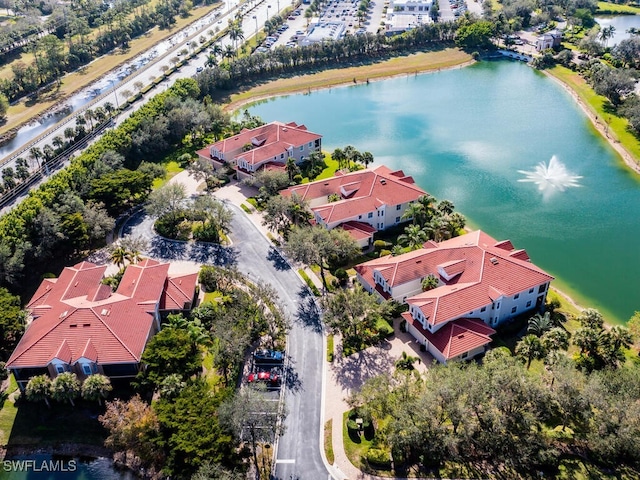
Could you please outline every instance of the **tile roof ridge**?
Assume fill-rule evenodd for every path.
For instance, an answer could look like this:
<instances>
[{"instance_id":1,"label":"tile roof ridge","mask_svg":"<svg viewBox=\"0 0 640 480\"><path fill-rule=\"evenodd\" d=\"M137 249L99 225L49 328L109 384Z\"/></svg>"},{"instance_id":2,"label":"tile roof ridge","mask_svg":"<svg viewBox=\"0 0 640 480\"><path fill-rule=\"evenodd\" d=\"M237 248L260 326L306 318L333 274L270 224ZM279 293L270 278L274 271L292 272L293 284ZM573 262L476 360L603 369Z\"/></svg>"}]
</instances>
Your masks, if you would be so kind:
<instances>
[{"instance_id":1,"label":"tile roof ridge","mask_svg":"<svg viewBox=\"0 0 640 480\"><path fill-rule=\"evenodd\" d=\"M92 312L98 319L125 349L125 350L129 352L132 357L137 360L135 361L140 361L132 351L129 347L100 316L94 311L93 307L89 307Z\"/></svg>"},{"instance_id":2,"label":"tile roof ridge","mask_svg":"<svg viewBox=\"0 0 640 480\"><path fill-rule=\"evenodd\" d=\"M16 351L12 352L12 354L6 362L7 366L11 363L13 363L34 347L37 343L45 337L62 323L70 315L68 314L63 317L59 317L57 322L54 322L51 327L42 334L36 339L27 347L14 358L13 357ZM27 332L25 329L25 334L23 334L23 339ZM33 321L40 321L42 317L39 319ZM78 309L74 307L70 307L75 309L74 311ZM30 325L34 323L32 321ZM46 313L50 313L50 311Z\"/></svg>"}]
</instances>

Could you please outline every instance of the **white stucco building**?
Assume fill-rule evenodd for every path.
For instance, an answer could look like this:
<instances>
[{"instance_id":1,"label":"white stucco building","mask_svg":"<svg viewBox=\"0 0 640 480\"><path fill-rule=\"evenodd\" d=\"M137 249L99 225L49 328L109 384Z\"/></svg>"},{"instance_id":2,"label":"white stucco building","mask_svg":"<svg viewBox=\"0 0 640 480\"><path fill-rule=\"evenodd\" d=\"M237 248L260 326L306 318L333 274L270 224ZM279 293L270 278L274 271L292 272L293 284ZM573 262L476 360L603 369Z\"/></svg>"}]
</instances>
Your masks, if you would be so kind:
<instances>
[{"instance_id":1,"label":"white stucco building","mask_svg":"<svg viewBox=\"0 0 640 480\"><path fill-rule=\"evenodd\" d=\"M402 315L407 322L407 330L440 362L445 363L450 360L470 358L482 352L490 342L493 328L520 314L542 308L552 277L532 263L525 250L516 250L509 240L499 242L480 230L438 243L429 240L422 249L394 257L386 256L356 266L357 278L367 291L378 294L384 300L392 299L409 304L409 311ZM422 290L422 280L431 276L438 280L438 287L427 291Z\"/></svg>"}]
</instances>

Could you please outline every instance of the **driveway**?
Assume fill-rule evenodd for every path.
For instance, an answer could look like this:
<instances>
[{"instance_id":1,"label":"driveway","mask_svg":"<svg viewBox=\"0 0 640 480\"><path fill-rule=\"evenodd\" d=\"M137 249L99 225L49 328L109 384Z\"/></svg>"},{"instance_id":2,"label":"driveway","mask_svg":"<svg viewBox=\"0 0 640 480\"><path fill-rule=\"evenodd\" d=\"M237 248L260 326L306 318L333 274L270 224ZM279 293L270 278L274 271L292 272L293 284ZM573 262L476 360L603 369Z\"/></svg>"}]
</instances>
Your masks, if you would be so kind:
<instances>
[{"instance_id":1,"label":"driveway","mask_svg":"<svg viewBox=\"0 0 640 480\"><path fill-rule=\"evenodd\" d=\"M278 291L281 305L291 320L287 351L291 368L287 377L284 396L288 414L285 424L286 429L278 444L274 478L286 480L296 478L325 480L330 477L321 457L320 443L323 417L322 405L323 389L323 332L319 312L314 299L297 274L272 246L270 242L241 209L225 198L225 202L234 214L230 236L233 244L230 248L217 245L196 245L162 239L155 235L152 228L153 221L143 212L131 218L123 228L123 233L146 238L149 242L149 248L144 254L157 259L187 261L201 264L234 266L253 279L269 283ZM220 191L217 196L223 197L239 187L231 185Z\"/></svg>"}]
</instances>

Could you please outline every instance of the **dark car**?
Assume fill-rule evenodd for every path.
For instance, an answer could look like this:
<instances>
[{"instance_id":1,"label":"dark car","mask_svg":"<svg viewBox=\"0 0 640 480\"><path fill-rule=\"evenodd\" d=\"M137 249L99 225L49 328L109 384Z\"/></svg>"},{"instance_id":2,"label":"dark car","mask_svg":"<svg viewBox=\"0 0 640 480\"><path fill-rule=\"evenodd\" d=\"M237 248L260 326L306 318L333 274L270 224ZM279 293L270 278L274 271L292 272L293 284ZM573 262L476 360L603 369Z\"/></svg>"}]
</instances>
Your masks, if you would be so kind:
<instances>
[{"instance_id":1,"label":"dark car","mask_svg":"<svg viewBox=\"0 0 640 480\"><path fill-rule=\"evenodd\" d=\"M254 352L254 358L256 362L269 362L280 363L284 361L284 353L280 351L271 350L267 349L259 349Z\"/></svg>"},{"instance_id":2,"label":"dark car","mask_svg":"<svg viewBox=\"0 0 640 480\"><path fill-rule=\"evenodd\" d=\"M268 384L275 385L280 382L280 378L278 374L274 373L266 372L258 372L249 374L247 379L248 383L261 382L270 383Z\"/></svg>"}]
</instances>

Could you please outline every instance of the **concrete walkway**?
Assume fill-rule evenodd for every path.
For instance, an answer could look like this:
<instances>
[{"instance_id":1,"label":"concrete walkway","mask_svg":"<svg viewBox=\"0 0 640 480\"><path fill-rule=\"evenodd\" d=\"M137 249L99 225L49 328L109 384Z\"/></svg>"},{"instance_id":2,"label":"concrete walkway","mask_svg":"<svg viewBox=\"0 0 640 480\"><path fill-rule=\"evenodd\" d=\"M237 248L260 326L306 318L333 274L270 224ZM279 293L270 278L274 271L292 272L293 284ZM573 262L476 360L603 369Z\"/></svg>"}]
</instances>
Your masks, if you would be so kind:
<instances>
[{"instance_id":1,"label":"concrete walkway","mask_svg":"<svg viewBox=\"0 0 640 480\"><path fill-rule=\"evenodd\" d=\"M408 333L401 332L399 328L399 319L395 319L396 335L380 344L345 358L342 354L341 340L339 336L335 336L334 361L329 364L325 359L323 368L326 381L324 388L324 421L332 419L332 441L335 460L329 468L334 478L340 480L351 479L383 480L382 478L366 474L354 466L345 454L342 430L343 413L349 410L347 400L352 392L359 390L366 380L383 373L393 371L395 363L401 356L403 351L411 356L419 358L419 363L414 364L417 371L423 374L434 359L428 353L420 351L418 345ZM258 189L233 182L217 190L212 195L219 199L239 206L243 204L251 210L250 214L244 212L264 236L274 235L262 224L262 215L247 202L247 198L258 194ZM188 194L195 194L202 183L193 179L186 170L171 178L171 182L185 184ZM305 272L318 288L322 291L322 282L310 268L306 267Z\"/></svg>"}]
</instances>

